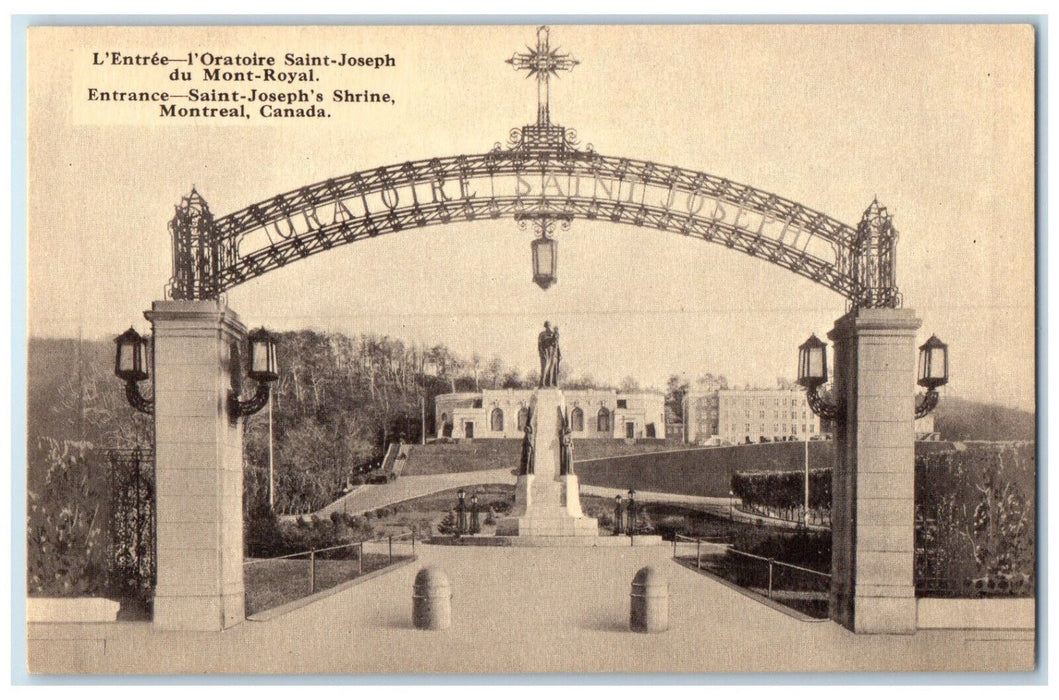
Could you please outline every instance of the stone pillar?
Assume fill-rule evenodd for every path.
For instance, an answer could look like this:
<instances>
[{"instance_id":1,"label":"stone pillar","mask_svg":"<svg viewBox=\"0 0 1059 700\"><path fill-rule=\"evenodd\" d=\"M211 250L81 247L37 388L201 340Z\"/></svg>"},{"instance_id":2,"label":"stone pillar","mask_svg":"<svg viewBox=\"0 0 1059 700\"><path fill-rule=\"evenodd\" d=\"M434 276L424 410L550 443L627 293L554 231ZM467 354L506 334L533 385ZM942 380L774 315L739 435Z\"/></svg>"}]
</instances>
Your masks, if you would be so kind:
<instances>
[{"instance_id":1,"label":"stone pillar","mask_svg":"<svg viewBox=\"0 0 1059 700\"><path fill-rule=\"evenodd\" d=\"M832 519L832 584L830 605L832 619L858 633L914 633L916 626L916 606L913 576L914 552L914 413L916 369L915 333L921 323L911 309L856 309L838 320L829 336L834 342L834 398L845 406L843 419L835 424L836 463L833 472Z\"/></svg>"},{"instance_id":2,"label":"stone pillar","mask_svg":"<svg viewBox=\"0 0 1059 700\"><path fill-rule=\"evenodd\" d=\"M230 366L234 352L244 352L246 330L235 313L217 301L157 301L145 315L153 325L157 527L157 581L152 622L157 629L218 631L244 621L242 501L243 467L241 421L228 418L227 399L233 384Z\"/></svg>"}]
</instances>

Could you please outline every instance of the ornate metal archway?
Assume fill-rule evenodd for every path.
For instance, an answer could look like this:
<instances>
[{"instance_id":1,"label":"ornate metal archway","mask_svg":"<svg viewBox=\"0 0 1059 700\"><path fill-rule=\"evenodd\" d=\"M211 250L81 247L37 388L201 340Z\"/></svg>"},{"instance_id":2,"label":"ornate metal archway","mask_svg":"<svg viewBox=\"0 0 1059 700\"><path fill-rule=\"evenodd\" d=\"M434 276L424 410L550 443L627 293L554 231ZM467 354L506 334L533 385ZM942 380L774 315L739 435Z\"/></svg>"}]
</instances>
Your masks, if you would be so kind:
<instances>
[{"instance_id":1,"label":"ornate metal archway","mask_svg":"<svg viewBox=\"0 0 1059 700\"><path fill-rule=\"evenodd\" d=\"M378 167L314 183L215 219L204 199L194 190L182 200L170 225L173 242L173 275L167 292L173 299L210 299L274 269L348 243L396 231L457 222L507 218L534 225L544 236L557 221L567 227L573 219L601 220L668 231L719 244L768 261L838 292L854 307L900 307L901 301L895 278L897 232L886 209L874 200L855 228L789 199L703 172L646 161L598 154L590 145L581 147L573 130L550 123L550 78L578 63L550 46L547 27L539 28L537 46L507 61L538 80L537 123L512 130L508 143L481 154L447 156Z\"/></svg>"}]
</instances>

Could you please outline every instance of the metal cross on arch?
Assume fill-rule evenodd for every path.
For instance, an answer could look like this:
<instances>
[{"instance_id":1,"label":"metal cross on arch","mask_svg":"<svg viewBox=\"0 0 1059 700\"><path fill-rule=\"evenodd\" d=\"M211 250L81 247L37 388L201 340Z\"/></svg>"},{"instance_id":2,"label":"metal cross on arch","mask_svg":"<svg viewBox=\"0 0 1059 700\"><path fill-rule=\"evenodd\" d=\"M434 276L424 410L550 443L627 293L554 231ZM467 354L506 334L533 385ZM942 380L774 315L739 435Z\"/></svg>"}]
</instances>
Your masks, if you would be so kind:
<instances>
[{"instance_id":1,"label":"metal cross on arch","mask_svg":"<svg viewBox=\"0 0 1059 700\"><path fill-rule=\"evenodd\" d=\"M558 54L558 48L551 50L549 40L549 28L541 25L537 31L537 48L527 47L528 53L516 53L506 62L512 65L514 69L527 71L527 77L536 77L538 85L538 97L537 126L542 127L550 126L550 77L554 75L558 77L558 71L570 71L580 62L566 54Z\"/></svg>"}]
</instances>

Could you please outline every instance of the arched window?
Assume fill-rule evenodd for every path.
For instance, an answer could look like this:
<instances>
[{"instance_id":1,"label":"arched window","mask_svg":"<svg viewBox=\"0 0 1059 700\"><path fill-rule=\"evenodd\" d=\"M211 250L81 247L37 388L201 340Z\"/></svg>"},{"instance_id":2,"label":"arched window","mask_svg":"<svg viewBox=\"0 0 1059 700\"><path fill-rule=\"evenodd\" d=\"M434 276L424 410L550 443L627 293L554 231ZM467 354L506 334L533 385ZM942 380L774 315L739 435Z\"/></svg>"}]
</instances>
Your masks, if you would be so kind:
<instances>
[{"instance_id":1,"label":"arched window","mask_svg":"<svg viewBox=\"0 0 1059 700\"><path fill-rule=\"evenodd\" d=\"M575 407L571 413L570 423L571 421L571 430L574 432L584 432L584 417L582 409L579 407Z\"/></svg>"},{"instance_id":2,"label":"arched window","mask_svg":"<svg viewBox=\"0 0 1059 700\"><path fill-rule=\"evenodd\" d=\"M503 423L503 411L499 408L494 408L491 414L491 430L495 432L503 432L504 428Z\"/></svg>"},{"instance_id":3,"label":"arched window","mask_svg":"<svg viewBox=\"0 0 1059 700\"><path fill-rule=\"evenodd\" d=\"M597 432L611 432L610 413L605 407L601 407L597 416Z\"/></svg>"},{"instance_id":4,"label":"arched window","mask_svg":"<svg viewBox=\"0 0 1059 700\"><path fill-rule=\"evenodd\" d=\"M528 422L529 413L527 407L521 407L518 412L518 427L519 431L524 431Z\"/></svg>"}]
</instances>

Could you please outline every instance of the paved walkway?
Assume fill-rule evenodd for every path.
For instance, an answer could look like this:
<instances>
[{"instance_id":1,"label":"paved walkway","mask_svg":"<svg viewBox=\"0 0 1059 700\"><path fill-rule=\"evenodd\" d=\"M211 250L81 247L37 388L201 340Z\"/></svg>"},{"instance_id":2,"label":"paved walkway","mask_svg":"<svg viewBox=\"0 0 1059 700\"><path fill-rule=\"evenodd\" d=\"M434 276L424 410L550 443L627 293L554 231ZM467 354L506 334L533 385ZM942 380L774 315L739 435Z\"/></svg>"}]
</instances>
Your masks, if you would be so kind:
<instances>
[{"instance_id":1,"label":"paved walkway","mask_svg":"<svg viewBox=\"0 0 1059 700\"><path fill-rule=\"evenodd\" d=\"M455 488L481 484L515 484L517 478L510 469L490 470L414 476L402 476L395 481L384 484L363 486L339 499L316 513L322 517L328 517L334 511L356 514L384 507L407 500Z\"/></svg>"},{"instance_id":2,"label":"paved walkway","mask_svg":"<svg viewBox=\"0 0 1059 700\"><path fill-rule=\"evenodd\" d=\"M1033 638L1030 632L923 631L911 636L857 636L830 622L803 622L752 600L729 587L670 561L670 546L631 548L525 548L420 546L418 562L361 583L268 622L246 622L222 633L158 633L146 623L30 626L27 651L33 671L56 673L384 673L429 674L437 673L604 672L611 673L884 670L978 670L1027 669L1032 662ZM629 586L636 571L647 563L660 567L670 584L670 630L653 636L628 632ZM412 585L417 569L432 563L449 572L454 588L452 628L437 632L416 631L411 625Z\"/></svg>"}]
</instances>

